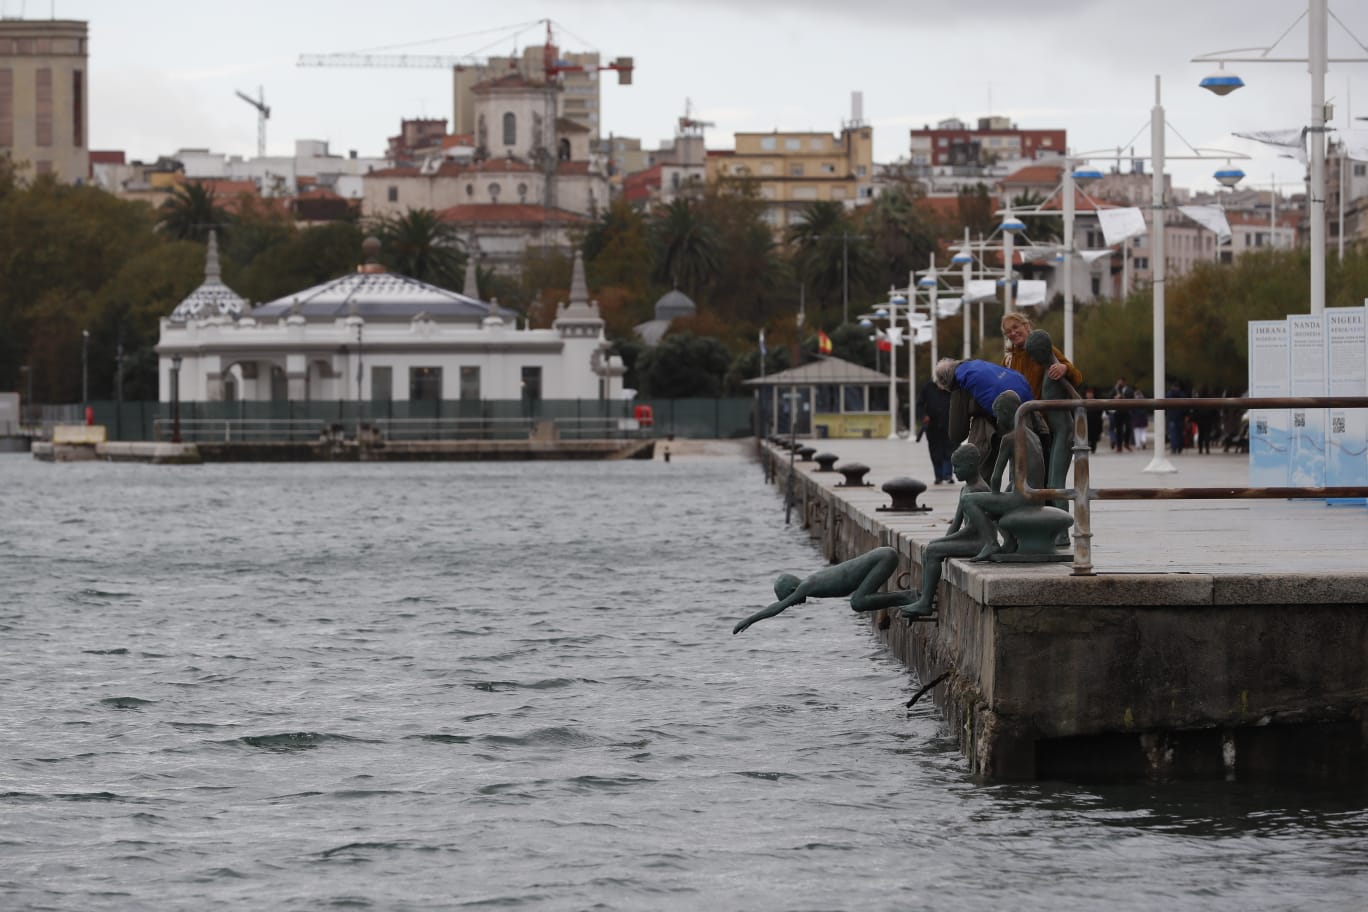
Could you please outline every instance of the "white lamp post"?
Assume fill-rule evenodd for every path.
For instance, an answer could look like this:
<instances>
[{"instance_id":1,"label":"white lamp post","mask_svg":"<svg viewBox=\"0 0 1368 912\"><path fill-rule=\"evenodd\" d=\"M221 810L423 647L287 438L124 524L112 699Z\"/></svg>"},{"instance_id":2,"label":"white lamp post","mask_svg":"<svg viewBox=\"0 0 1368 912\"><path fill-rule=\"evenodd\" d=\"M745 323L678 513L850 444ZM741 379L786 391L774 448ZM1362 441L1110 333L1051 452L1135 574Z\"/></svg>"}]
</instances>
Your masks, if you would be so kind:
<instances>
[{"instance_id":1,"label":"white lamp post","mask_svg":"<svg viewBox=\"0 0 1368 912\"><path fill-rule=\"evenodd\" d=\"M1240 76L1224 71L1227 62L1249 63L1286 62L1307 63L1311 79L1311 124L1308 130L1309 142L1310 314L1321 314L1325 307L1326 203L1326 127L1325 78L1329 62L1368 62L1368 57L1328 58L1328 0L1308 0L1306 15L1308 26L1308 56L1304 58L1269 57L1276 44L1261 48L1239 48L1205 54L1191 59L1195 62L1217 62L1222 69L1200 80L1199 85L1218 95L1224 96L1245 85ZM1243 56L1258 51L1257 56Z\"/></svg>"},{"instance_id":2,"label":"white lamp post","mask_svg":"<svg viewBox=\"0 0 1368 912\"><path fill-rule=\"evenodd\" d=\"M1014 235L1025 230L1025 225L1012 212L1009 207L999 227L1003 236L1004 275L1004 314L1010 313L1014 311L1012 281L1014 265Z\"/></svg>"},{"instance_id":3,"label":"white lamp post","mask_svg":"<svg viewBox=\"0 0 1368 912\"><path fill-rule=\"evenodd\" d=\"M896 352L901 332L898 322L898 305L908 303L908 298L897 292L891 290L887 307L888 311L888 320L887 337L890 344L889 359L890 372L889 389L890 433L887 439L897 439L898 411L897 378Z\"/></svg>"},{"instance_id":4,"label":"white lamp post","mask_svg":"<svg viewBox=\"0 0 1368 912\"><path fill-rule=\"evenodd\" d=\"M951 264L962 267L963 272L962 279L963 292L961 306L961 310L963 322L963 339L962 358L968 360L971 356L971 325L969 294L969 288L972 275L973 258L969 251L969 230L966 226L964 245L951 257Z\"/></svg>"}]
</instances>

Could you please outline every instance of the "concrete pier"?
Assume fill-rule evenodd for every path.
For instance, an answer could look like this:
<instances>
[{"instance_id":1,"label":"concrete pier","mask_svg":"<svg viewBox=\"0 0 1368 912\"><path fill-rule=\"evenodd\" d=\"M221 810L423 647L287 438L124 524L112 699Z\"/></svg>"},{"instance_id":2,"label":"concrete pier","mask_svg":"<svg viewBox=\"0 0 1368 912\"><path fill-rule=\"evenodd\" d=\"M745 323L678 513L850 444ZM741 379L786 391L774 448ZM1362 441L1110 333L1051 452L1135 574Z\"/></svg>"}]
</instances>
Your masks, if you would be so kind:
<instances>
[{"instance_id":1,"label":"concrete pier","mask_svg":"<svg viewBox=\"0 0 1368 912\"><path fill-rule=\"evenodd\" d=\"M1093 501L1093 576L1072 576L1070 564L946 563L935 622L908 623L891 611L872 618L894 651L926 682L946 676L931 692L975 773L991 779L1096 779L1265 778L1368 784L1368 507L1327 505L1324 501ZM834 468L853 461L868 466L867 487L849 487L840 471L821 472L816 461L793 461L794 518L818 540L825 557L835 563L884 544L896 547L902 558L901 588L918 588L925 544L944 534L956 507L960 485L931 486L919 497L929 513L881 512L892 500L879 486L895 477L934 478L925 445L905 440L810 440L801 442L839 457ZM1093 487L1240 487L1247 484L1247 455L1185 453L1170 457L1177 474L1146 474L1152 452L1097 452L1091 462ZM762 442L762 455L780 492L789 486L790 452Z\"/></svg>"}]
</instances>

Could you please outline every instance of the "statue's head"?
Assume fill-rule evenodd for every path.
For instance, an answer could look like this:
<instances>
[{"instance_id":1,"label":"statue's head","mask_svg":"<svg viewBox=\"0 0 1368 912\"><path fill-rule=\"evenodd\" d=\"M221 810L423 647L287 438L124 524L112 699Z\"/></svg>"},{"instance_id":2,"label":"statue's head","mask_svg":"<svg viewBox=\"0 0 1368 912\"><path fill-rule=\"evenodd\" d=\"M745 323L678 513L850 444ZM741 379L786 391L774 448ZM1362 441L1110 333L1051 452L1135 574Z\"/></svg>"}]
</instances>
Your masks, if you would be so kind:
<instances>
[{"instance_id":1,"label":"statue's head","mask_svg":"<svg viewBox=\"0 0 1368 912\"><path fill-rule=\"evenodd\" d=\"M965 443L957 447L953 453L951 459L954 472L961 481L968 482L978 475L978 469L981 456L980 450L975 444Z\"/></svg>"},{"instance_id":2,"label":"statue's head","mask_svg":"<svg viewBox=\"0 0 1368 912\"><path fill-rule=\"evenodd\" d=\"M1021 404L1021 400L1019 394L1011 390L1003 391L994 401L993 406L994 417L1000 431L1011 430L1014 426L1016 413Z\"/></svg>"},{"instance_id":3,"label":"statue's head","mask_svg":"<svg viewBox=\"0 0 1368 912\"><path fill-rule=\"evenodd\" d=\"M1024 344L1024 349L1032 360L1040 364L1049 365L1054 363L1054 358L1052 341L1048 333L1043 330L1037 329L1031 331L1026 337Z\"/></svg>"},{"instance_id":4,"label":"statue's head","mask_svg":"<svg viewBox=\"0 0 1368 912\"><path fill-rule=\"evenodd\" d=\"M792 594L798 587L801 581L797 576L787 573L782 573L774 580L774 590L777 597L781 600Z\"/></svg>"}]
</instances>

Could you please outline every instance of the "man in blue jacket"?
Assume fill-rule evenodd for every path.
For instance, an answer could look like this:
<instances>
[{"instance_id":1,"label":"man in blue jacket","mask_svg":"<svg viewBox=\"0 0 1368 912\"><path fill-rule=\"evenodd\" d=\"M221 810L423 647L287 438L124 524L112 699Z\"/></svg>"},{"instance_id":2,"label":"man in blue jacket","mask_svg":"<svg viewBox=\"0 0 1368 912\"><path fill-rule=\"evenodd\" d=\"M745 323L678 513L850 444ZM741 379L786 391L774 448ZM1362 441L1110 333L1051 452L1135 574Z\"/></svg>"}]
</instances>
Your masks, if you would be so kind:
<instances>
[{"instance_id":1,"label":"man in blue jacket","mask_svg":"<svg viewBox=\"0 0 1368 912\"><path fill-rule=\"evenodd\" d=\"M944 358L935 365L933 377L937 385L951 393L949 424L949 443L953 447L966 440L979 448L981 472L986 478L995 461L1001 438L993 416L993 403L1003 391L1014 391L1024 403L1034 398L1026 377L1015 370L983 360L960 360Z\"/></svg>"}]
</instances>

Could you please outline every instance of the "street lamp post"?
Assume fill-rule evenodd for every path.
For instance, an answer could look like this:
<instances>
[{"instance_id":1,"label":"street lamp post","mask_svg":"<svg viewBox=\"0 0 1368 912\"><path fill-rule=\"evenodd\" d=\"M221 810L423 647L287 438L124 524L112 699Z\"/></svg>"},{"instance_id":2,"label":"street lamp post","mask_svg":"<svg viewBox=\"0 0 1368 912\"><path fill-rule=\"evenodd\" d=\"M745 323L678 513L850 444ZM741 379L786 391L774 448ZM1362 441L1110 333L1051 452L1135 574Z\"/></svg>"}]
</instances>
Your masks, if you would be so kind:
<instances>
[{"instance_id":1,"label":"street lamp post","mask_svg":"<svg viewBox=\"0 0 1368 912\"><path fill-rule=\"evenodd\" d=\"M1222 97L1242 87L1245 83L1239 76L1225 70L1224 65L1230 62L1247 63L1284 62L1306 63L1311 77L1311 123L1309 129L1309 149L1310 314L1323 314L1325 303L1326 216L1326 127L1325 78L1329 63L1368 62L1368 57L1328 58L1328 0L1308 0L1306 14L1308 25L1308 54L1306 58L1269 57L1275 45L1259 48L1240 48L1214 52L1192 58L1193 62L1217 62L1222 69L1200 80L1199 85ZM1242 56L1257 51L1257 56Z\"/></svg>"},{"instance_id":2,"label":"street lamp post","mask_svg":"<svg viewBox=\"0 0 1368 912\"><path fill-rule=\"evenodd\" d=\"M900 329L898 322L898 304L907 303L910 299L896 293L891 293L888 304L888 315L889 323L887 335L890 346L889 356L890 370L889 390L890 432L887 439L897 439L898 411L896 352L899 343Z\"/></svg>"},{"instance_id":3,"label":"street lamp post","mask_svg":"<svg viewBox=\"0 0 1368 912\"><path fill-rule=\"evenodd\" d=\"M173 424L171 443L182 443L180 423L179 394L179 376L183 357L179 354L173 354L171 360L172 364L171 373L172 418Z\"/></svg>"}]
</instances>

